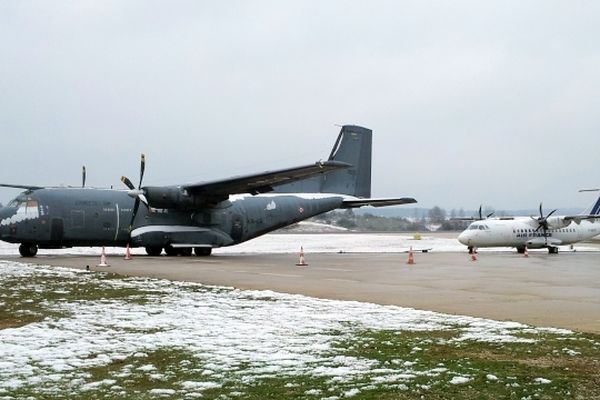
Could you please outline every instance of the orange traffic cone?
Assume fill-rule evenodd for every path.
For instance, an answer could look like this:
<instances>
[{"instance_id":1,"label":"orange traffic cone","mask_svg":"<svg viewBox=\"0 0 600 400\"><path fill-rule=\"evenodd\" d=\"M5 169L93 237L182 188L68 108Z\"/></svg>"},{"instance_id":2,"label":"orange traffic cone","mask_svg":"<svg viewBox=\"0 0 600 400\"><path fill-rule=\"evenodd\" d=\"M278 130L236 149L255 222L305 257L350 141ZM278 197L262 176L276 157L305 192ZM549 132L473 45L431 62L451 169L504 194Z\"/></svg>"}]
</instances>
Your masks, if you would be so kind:
<instances>
[{"instance_id":1,"label":"orange traffic cone","mask_svg":"<svg viewBox=\"0 0 600 400\"><path fill-rule=\"evenodd\" d=\"M105 248L103 245L102 249L100 261L100 264L96 265L99 267L107 267L111 266L107 263L107 258L105 250Z\"/></svg>"},{"instance_id":2,"label":"orange traffic cone","mask_svg":"<svg viewBox=\"0 0 600 400\"><path fill-rule=\"evenodd\" d=\"M130 253L130 248L129 244L127 244L126 249L126 253L124 259L127 260L132 260L131 251Z\"/></svg>"},{"instance_id":3,"label":"orange traffic cone","mask_svg":"<svg viewBox=\"0 0 600 400\"><path fill-rule=\"evenodd\" d=\"M477 255L476 251L473 251L471 254L471 261L477 261Z\"/></svg>"},{"instance_id":4,"label":"orange traffic cone","mask_svg":"<svg viewBox=\"0 0 600 400\"><path fill-rule=\"evenodd\" d=\"M408 259L407 264L411 265L415 264L414 256L412 248L412 246L410 246Z\"/></svg>"},{"instance_id":5,"label":"orange traffic cone","mask_svg":"<svg viewBox=\"0 0 600 400\"><path fill-rule=\"evenodd\" d=\"M299 262L295 265L298 266L308 266L308 265L305 260L304 253L302 245L301 248L299 258Z\"/></svg>"},{"instance_id":6,"label":"orange traffic cone","mask_svg":"<svg viewBox=\"0 0 600 400\"><path fill-rule=\"evenodd\" d=\"M528 253L528 249L526 245L524 251L524 256L525 258L529 257Z\"/></svg>"}]
</instances>

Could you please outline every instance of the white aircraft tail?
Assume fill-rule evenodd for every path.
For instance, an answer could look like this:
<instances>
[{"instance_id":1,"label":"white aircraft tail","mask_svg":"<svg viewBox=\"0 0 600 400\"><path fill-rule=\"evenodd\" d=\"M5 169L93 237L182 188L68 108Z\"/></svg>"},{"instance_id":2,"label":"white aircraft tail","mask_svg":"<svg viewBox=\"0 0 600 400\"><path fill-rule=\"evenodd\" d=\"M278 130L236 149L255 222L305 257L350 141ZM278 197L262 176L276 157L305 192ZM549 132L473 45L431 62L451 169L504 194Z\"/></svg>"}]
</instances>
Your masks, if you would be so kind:
<instances>
[{"instance_id":1,"label":"white aircraft tail","mask_svg":"<svg viewBox=\"0 0 600 400\"><path fill-rule=\"evenodd\" d=\"M587 208L583 214L590 215L600 215L600 195L591 206L592 207ZM600 191L600 189L596 189L594 190L581 190L584 191Z\"/></svg>"}]
</instances>

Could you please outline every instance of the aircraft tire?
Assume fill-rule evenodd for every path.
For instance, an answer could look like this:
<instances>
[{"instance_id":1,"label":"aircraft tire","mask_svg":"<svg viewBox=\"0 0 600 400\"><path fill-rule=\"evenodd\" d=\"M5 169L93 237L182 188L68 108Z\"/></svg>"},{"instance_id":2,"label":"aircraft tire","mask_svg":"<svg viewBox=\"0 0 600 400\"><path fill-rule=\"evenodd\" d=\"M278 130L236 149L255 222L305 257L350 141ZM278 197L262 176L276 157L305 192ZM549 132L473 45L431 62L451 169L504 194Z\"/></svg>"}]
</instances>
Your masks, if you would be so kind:
<instances>
[{"instance_id":1,"label":"aircraft tire","mask_svg":"<svg viewBox=\"0 0 600 400\"><path fill-rule=\"evenodd\" d=\"M175 256L179 255L179 250L175 248L170 245L168 245L164 247L165 252L167 256Z\"/></svg>"},{"instance_id":2,"label":"aircraft tire","mask_svg":"<svg viewBox=\"0 0 600 400\"><path fill-rule=\"evenodd\" d=\"M187 257L192 255L192 250L194 250L190 247L186 248L179 248L179 255Z\"/></svg>"},{"instance_id":3,"label":"aircraft tire","mask_svg":"<svg viewBox=\"0 0 600 400\"><path fill-rule=\"evenodd\" d=\"M210 256L212 251L212 248L206 247L195 247L194 250L194 254L195 252L196 256Z\"/></svg>"},{"instance_id":4,"label":"aircraft tire","mask_svg":"<svg viewBox=\"0 0 600 400\"><path fill-rule=\"evenodd\" d=\"M525 247L517 247L517 252L520 254L524 254L525 252Z\"/></svg>"},{"instance_id":5,"label":"aircraft tire","mask_svg":"<svg viewBox=\"0 0 600 400\"><path fill-rule=\"evenodd\" d=\"M146 250L147 255L152 256L160 256L162 252L162 247L150 246L152 247L145 247L145 252Z\"/></svg>"},{"instance_id":6,"label":"aircraft tire","mask_svg":"<svg viewBox=\"0 0 600 400\"><path fill-rule=\"evenodd\" d=\"M22 243L19 247L19 251L22 257L34 257L37 253L38 249L37 245L33 244L26 243Z\"/></svg>"},{"instance_id":7,"label":"aircraft tire","mask_svg":"<svg viewBox=\"0 0 600 400\"><path fill-rule=\"evenodd\" d=\"M558 247L548 247L549 254L558 254L559 251Z\"/></svg>"}]
</instances>

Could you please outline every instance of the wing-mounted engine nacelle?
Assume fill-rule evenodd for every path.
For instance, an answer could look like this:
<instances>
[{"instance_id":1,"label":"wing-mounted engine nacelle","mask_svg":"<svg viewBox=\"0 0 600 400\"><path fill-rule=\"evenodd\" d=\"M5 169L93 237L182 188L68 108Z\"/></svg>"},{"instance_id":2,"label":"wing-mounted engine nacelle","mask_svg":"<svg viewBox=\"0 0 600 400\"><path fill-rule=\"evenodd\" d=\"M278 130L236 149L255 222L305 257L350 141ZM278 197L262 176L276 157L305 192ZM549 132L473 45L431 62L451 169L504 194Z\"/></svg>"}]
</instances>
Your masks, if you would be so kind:
<instances>
[{"instance_id":1,"label":"wing-mounted engine nacelle","mask_svg":"<svg viewBox=\"0 0 600 400\"><path fill-rule=\"evenodd\" d=\"M559 216L555 216L557 217L549 217L547 220L549 230L550 229L559 229L567 227L571 222L572 221L565 221L565 219Z\"/></svg>"},{"instance_id":2,"label":"wing-mounted engine nacelle","mask_svg":"<svg viewBox=\"0 0 600 400\"><path fill-rule=\"evenodd\" d=\"M150 207L162 209L168 208L185 210L188 209L196 209L207 203L203 197L191 195L183 188L176 186L163 186L161 187L144 187L144 193Z\"/></svg>"}]
</instances>

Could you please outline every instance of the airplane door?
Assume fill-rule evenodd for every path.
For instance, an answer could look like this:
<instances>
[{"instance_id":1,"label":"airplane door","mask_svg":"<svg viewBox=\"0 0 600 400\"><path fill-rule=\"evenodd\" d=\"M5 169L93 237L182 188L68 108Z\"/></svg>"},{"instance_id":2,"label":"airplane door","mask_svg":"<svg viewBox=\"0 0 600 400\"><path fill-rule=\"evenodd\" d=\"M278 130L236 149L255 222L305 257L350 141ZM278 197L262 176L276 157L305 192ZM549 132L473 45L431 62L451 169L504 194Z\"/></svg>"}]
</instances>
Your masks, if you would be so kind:
<instances>
[{"instance_id":1,"label":"airplane door","mask_svg":"<svg viewBox=\"0 0 600 400\"><path fill-rule=\"evenodd\" d=\"M243 221L240 215L238 214L233 214L232 218L232 222L231 237L236 241L241 241L243 234Z\"/></svg>"},{"instance_id":2,"label":"airplane door","mask_svg":"<svg viewBox=\"0 0 600 400\"><path fill-rule=\"evenodd\" d=\"M63 219L59 218L53 218L51 221L51 228L50 237L51 241L62 241L64 236L64 226Z\"/></svg>"}]
</instances>

